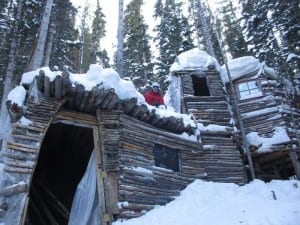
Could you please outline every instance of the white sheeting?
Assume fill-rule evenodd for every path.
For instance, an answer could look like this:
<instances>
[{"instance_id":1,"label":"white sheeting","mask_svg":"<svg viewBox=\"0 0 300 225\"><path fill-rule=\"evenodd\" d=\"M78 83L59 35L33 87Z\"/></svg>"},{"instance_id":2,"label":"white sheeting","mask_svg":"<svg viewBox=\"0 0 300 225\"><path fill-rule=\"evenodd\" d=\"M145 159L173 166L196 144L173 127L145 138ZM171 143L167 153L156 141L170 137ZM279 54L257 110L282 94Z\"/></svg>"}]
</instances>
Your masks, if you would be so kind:
<instances>
[{"instance_id":1,"label":"white sheeting","mask_svg":"<svg viewBox=\"0 0 300 225\"><path fill-rule=\"evenodd\" d=\"M73 201L69 219L68 225L94 225L99 224L100 219L100 215L99 202L97 192L96 167L96 159L94 151L93 151L90 157L88 165L84 175L81 180L77 187L75 195Z\"/></svg>"}]
</instances>

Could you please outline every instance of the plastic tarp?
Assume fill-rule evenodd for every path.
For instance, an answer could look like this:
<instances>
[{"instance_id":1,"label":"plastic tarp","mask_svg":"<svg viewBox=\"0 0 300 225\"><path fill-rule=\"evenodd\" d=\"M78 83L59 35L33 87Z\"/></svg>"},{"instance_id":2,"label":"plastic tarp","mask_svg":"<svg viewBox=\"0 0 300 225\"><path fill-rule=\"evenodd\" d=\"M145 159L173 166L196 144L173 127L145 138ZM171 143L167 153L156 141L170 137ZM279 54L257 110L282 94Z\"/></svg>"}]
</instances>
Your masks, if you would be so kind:
<instances>
[{"instance_id":1,"label":"plastic tarp","mask_svg":"<svg viewBox=\"0 0 300 225\"><path fill-rule=\"evenodd\" d=\"M100 211L98 196L97 191L96 168L96 159L94 151L93 151L90 157L88 165L84 175L81 180L77 187L75 195L73 200L70 214L69 218L68 225L97 225L101 224Z\"/></svg>"}]
</instances>

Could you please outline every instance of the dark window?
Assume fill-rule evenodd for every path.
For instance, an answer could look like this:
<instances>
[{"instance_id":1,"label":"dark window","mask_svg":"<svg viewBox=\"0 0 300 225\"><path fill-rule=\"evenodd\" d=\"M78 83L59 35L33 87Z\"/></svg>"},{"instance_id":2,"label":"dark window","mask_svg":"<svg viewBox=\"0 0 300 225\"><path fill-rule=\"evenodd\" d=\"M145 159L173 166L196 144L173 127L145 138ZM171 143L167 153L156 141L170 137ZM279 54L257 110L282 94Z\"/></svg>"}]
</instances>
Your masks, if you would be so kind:
<instances>
[{"instance_id":1,"label":"dark window","mask_svg":"<svg viewBox=\"0 0 300 225\"><path fill-rule=\"evenodd\" d=\"M179 172L180 170L180 160L179 151L169 148L165 146L159 145L155 145L154 148L154 154L155 166L164 168L172 170L176 172Z\"/></svg>"},{"instance_id":2,"label":"dark window","mask_svg":"<svg viewBox=\"0 0 300 225\"><path fill-rule=\"evenodd\" d=\"M200 77L193 75L192 74L192 79L194 94L196 96L210 96L209 87L208 89L207 81L205 77Z\"/></svg>"}]
</instances>

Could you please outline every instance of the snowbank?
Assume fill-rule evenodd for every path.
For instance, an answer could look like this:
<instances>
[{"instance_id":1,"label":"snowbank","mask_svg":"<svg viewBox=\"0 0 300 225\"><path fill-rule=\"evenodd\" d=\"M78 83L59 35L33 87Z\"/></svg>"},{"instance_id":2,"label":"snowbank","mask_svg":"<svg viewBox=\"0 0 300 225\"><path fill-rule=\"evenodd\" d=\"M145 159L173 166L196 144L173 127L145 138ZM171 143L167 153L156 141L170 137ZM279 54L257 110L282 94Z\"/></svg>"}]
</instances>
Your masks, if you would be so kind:
<instances>
[{"instance_id":1,"label":"snowbank","mask_svg":"<svg viewBox=\"0 0 300 225\"><path fill-rule=\"evenodd\" d=\"M133 219L126 221L118 221L113 223L113 225L181 225L242 225L240 224L249 225L298 225L300 220L300 182L295 180L285 181L273 181L269 183L265 183L259 180L255 180L247 185L240 186L230 183L218 183L196 180L180 193L181 195L165 206L158 206L154 209L143 216L139 218Z\"/></svg>"}]
</instances>

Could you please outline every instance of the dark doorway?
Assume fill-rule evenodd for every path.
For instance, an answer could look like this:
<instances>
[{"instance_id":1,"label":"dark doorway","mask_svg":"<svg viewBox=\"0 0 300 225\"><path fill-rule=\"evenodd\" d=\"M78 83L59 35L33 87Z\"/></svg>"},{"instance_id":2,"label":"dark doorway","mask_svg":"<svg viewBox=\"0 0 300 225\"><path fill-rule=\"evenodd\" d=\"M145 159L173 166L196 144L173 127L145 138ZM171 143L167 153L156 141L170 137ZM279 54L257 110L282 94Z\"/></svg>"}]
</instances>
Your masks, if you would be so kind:
<instances>
[{"instance_id":1,"label":"dark doorway","mask_svg":"<svg viewBox=\"0 0 300 225\"><path fill-rule=\"evenodd\" d=\"M50 126L45 137L41 148L37 166L33 178L30 190L30 198L26 220L26 224L35 225L39 225L43 224L47 225L57 224L64 225L68 223L68 218L76 188L82 177L88 164L89 158L94 147L93 138L93 130L90 128L81 127L59 123Z\"/></svg>"},{"instance_id":2,"label":"dark doorway","mask_svg":"<svg viewBox=\"0 0 300 225\"><path fill-rule=\"evenodd\" d=\"M210 96L209 87L208 89L207 81L205 77L199 77L195 75L192 75L192 79L194 94L194 96Z\"/></svg>"}]
</instances>

